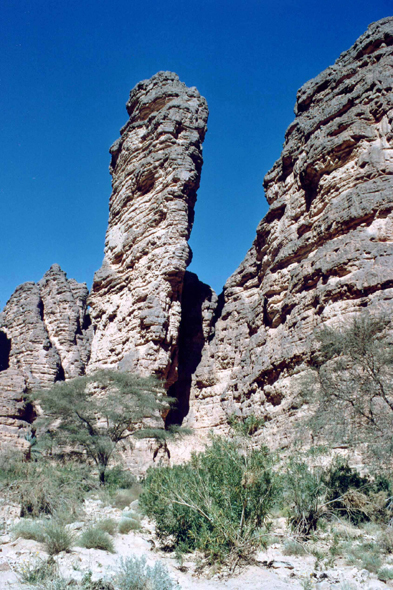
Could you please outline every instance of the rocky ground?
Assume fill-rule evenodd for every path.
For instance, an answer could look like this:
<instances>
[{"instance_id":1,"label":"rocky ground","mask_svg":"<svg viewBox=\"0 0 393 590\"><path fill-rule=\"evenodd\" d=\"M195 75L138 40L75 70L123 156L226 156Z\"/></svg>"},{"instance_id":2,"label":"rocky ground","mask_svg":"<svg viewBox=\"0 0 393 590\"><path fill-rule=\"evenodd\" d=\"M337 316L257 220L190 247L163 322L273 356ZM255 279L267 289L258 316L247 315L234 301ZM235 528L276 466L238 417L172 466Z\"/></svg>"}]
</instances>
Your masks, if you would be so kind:
<instances>
[{"instance_id":1,"label":"rocky ground","mask_svg":"<svg viewBox=\"0 0 393 590\"><path fill-rule=\"evenodd\" d=\"M264 551L257 553L251 563L239 569L233 574L223 571L217 573L201 568L196 555L179 562L172 553L166 553L159 548L152 523L144 519L140 530L122 534L118 533L113 536L115 552L111 553L101 550L73 546L69 553L63 552L53 557L58 571L62 577L72 580L79 581L91 572L91 581L111 579L118 568L121 560L132 555L139 557L145 556L148 563L152 565L159 560L166 565L173 580L177 582L182 590L228 589L235 590L278 590L289 588L310 590L314 589L325 590L333 589L342 590L374 590L393 587L393 582L382 582L367 570L347 565L343 558L337 558L332 566L325 566L313 555L284 555L282 542L274 542ZM20 521L17 506L2 506L3 533L0 537L0 589L13 590L27 588L28 584L23 584L23 573L32 569L49 558L43 544L30 539L16 538L11 529ZM80 521L67 525L69 529L75 532L76 537L90 524L106 518L119 521L124 511L132 509L137 510L137 503L122 510L107 505L96 496L85 501L84 514ZM280 541L279 528L275 528L277 535L276 540ZM363 540L367 538L371 536L364 533Z\"/></svg>"}]
</instances>

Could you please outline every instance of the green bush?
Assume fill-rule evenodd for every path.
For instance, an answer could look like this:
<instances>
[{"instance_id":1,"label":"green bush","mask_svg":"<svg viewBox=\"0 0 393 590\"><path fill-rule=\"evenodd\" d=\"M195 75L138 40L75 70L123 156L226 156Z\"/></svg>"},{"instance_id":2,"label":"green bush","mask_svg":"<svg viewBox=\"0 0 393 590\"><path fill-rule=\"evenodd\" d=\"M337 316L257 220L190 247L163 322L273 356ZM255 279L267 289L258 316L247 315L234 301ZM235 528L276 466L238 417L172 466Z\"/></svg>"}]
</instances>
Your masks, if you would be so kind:
<instances>
[{"instance_id":1,"label":"green bush","mask_svg":"<svg viewBox=\"0 0 393 590\"><path fill-rule=\"evenodd\" d=\"M307 553L303 545L297 541L295 540L288 540L284 542L283 554L287 556L294 555L304 555Z\"/></svg>"},{"instance_id":2,"label":"green bush","mask_svg":"<svg viewBox=\"0 0 393 590\"><path fill-rule=\"evenodd\" d=\"M67 530L64 523L54 520L46 524L44 529L45 537L44 541L47 552L51 555L56 555L63 551L69 552L74 541L74 536L71 531Z\"/></svg>"},{"instance_id":3,"label":"green bush","mask_svg":"<svg viewBox=\"0 0 393 590\"><path fill-rule=\"evenodd\" d=\"M381 548L385 553L389 554L393 553L393 527L389 525L386 529L382 531L378 537L378 541Z\"/></svg>"},{"instance_id":4,"label":"green bush","mask_svg":"<svg viewBox=\"0 0 393 590\"><path fill-rule=\"evenodd\" d=\"M73 533L69 532L62 521L54 520L44 523L26 519L19 522L13 529L13 535L16 537L20 537L26 539L32 539L45 544L45 548L49 555L55 555L63 551L69 551L74 541Z\"/></svg>"},{"instance_id":5,"label":"green bush","mask_svg":"<svg viewBox=\"0 0 393 590\"><path fill-rule=\"evenodd\" d=\"M118 525L118 529L119 533L123 534L127 534L128 533L132 530L139 530L141 527L139 520L132 518L128 518L126 517L121 519Z\"/></svg>"},{"instance_id":6,"label":"green bush","mask_svg":"<svg viewBox=\"0 0 393 590\"><path fill-rule=\"evenodd\" d=\"M212 561L222 561L231 556L235 561L250 554L261 542L261 533L269 515L276 495L276 479L272 469L272 459L266 448L254 449L243 449L235 442L213 437L212 445L202 453L194 454L188 463L171 467L158 467L149 469L146 477L144 490L140 498L140 507L147 515L155 520L157 533L162 540L172 541L177 551L189 551L199 549Z\"/></svg>"},{"instance_id":7,"label":"green bush","mask_svg":"<svg viewBox=\"0 0 393 590\"><path fill-rule=\"evenodd\" d=\"M21 538L34 540L40 542L45 542L45 535L44 526L42 522L37 521L30 519L23 519L16 524L12 529L12 533L15 538Z\"/></svg>"},{"instance_id":8,"label":"green bush","mask_svg":"<svg viewBox=\"0 0 393 590\"><path fill-rule=\"evenodd\" d=\"M295 458L291 458L283 478L283 484L284 492L283 496L285 507L289 514L289 524L294 532L304 538L309 537L317 528L318 523L324 512L327 492L328 491L324 481L324 472L322 468L318 467L309 467L305 462Z\"/></svg>"},{"instance_id":9,"label":"green bush","mask_svg":"<svg viewBox=\"0 0 393 590\"><path fill-rule=\"evenodd\" d=\"M376 520L384 520L388 518L387 501L387 494L390 490L389 482L385 479L380 477L373 481L370 477L362 476L344 460L337 458L332 463L325 473L324 478L325 483L328 489L327 498L330 510L340 516L344 516L356 525L360 523L371 519Z\"/></svg>"},{"instance_id":10,"label":"green bush","mask_svg":"<svg viewBox=\"0 0 393 590\"><path fill-rule=\"evenodd\" d=\"M381 568L380 568L377 573L378 579L382 581L386 581L393 580L393 568L391 567L385 566Z\"/></svg>"},{"instance_id":11,"label":"green bush","mask_svg":"<svg viewBox=\"0 0 393 590\"><path fill-rule=\"evenodd\" d=\"M24 476L14 486L16 499L21 503L21 516L29 516L37 517L43 514L53 515L59 512L66 513L71 520L77 517L85 496L89 490L93 489L94 485L87 467L76 463L68 463L64 465L54 464L42 460L34 463L25 463Z\"/></svg>"},{"instance_id":12,"label":"green bush","mask_svg":"<svg viewBox=\"0 0 393 590\"><path fill-rule=\"evenodd\" d=\"M156 562L152 567L147 565L145 556L138 558L133 556L121 561L120 569L115 579L116 587L120 590L174 590L180 587L172 581L166 568L161 562Z\"/></svg>"},{"instance_id":13,"label":"green bush","mask_svg":"<svg viewBox=\"0 0 393 590\"><path fill-rule=\"evenodd\" d=\"M105 519L97 522L95 526L99 529L113 536L116 532L117 528L117 523L114 519L108 518Z\"/></svg>"},{"instance_id":14,"label":"green bush","mask_svg":"<svg viewBox=\"0 0 393 590\"><path fill-rule=\"evenodd\" d=\"M16 573L23 584L33 584L35 588L40 586L44 589L46 587L45 582L52 580L58 576L58 572L57 565L51 556L49 559L45 560L38 558L20 563L16 567Z\"/></svg>"},{"instance_id":15,"label":"green bush","mask_svg":"<svg viewBox=\"0 0 393 590\"><path fill-rule=\"evenodd\" d=\"M117 465L114 467L106 470L105 477L105 482L106 486L111 490L115 490L120 488L125 489L131 488L136 485L136 478L131 472L124 469L121 466Z\"/></svg>"},{"instance_id":16,"label":"green bush","mask_svg":"<svg viewBox=\"0 0 393 590\"><path fill-rule=\"evenodd\" d=\"M79 545L86 548L91 549L98 549L114 553L115 551L112 539L108 533L104 531L97 527L92 526L85 530L82 534L79 540Z\"/></svg>"},{"instance_id":17,"label":"green bush","mask_svg":"<svg viewBox=\"0 0 393 590\"><path fill-rule=\"evenodd\" d=\"M131 488L127 489L118 489L115 493L112 500L112 505L119 509L123 509L127 507L134 501L138 498L141 492L141 488L140 484L133 484Z\"/></svg>"},{"instance_id":18,"label":"green bush","mask_svg":"<svg viewBox=\"0 0 393 590\"><path fill-rule=\"evenodd\" d=\"M377 543L371 542L365 542L358 544L347 545L346 557L348 562L352 564L367 570L373 573L377 573L382 564L380 555L381 549Z\"/></svg>"}]
</instances>

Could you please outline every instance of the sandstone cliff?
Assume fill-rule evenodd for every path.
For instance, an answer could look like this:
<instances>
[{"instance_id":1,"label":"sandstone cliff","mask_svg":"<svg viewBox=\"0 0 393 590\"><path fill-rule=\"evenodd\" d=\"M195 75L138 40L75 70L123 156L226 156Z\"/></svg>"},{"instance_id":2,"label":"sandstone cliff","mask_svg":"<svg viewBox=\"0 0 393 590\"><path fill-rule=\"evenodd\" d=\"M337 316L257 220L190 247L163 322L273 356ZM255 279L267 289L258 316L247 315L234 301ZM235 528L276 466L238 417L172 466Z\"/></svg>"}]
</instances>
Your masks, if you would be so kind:
<instances>
[{"instance_id":1,"label":"sandstone cliff","mask_svg":"<svg viewBox=\"0 0 393 590\"><path fill-rule=\"evenodd\" d=\"M95 275L90 301L94 336L89 372L101 367L122 367L144 374L158 374L169 385L176 381L179 331L181 316L181 300L185 270L191 259L191 252L187 242L193 224L194 208L202 164L202 143L205 135L208 111L206 102L195 88L187 88L176 75L169 72L160 72L149 80L139 83L131 93L127 106L130 119L122 129L120 139L111 147L113 188L110 204L109 222L105 245L105 255L102 267Z\"/></svg>"},{"instance_id":2,"label":"sandstone cliff","mask_svg":"<svg viewBox=\"0 0 393 590\"><path fill-rule=\"evenodd\" d=\"M83 375L90 351L91 328L86 303L88 292L86 285L67 278L59 266L55 263L38 283L30 282L20 285L11 297L0 317L0 437L4 440L14 440L20 429L24 429L34 416L33 408L24 405L24 394L31 389L48 386L58 380Z\"/></svg>"},{"instance_id":3,"label":"sandstone cliff","mask_svg":"<svg viewBox=\"0 0 393 590\"><path fill-rule=\"evenodd\" d=\"M297 383L314 347L314 329L324 324L337 325L364 308L392 314L393 305L393 17L371 24L365 34L330 67L298 90L294 121L287 131L282 155L265 178L264 185L270 209L258 227L256 238L244 261L226 283L223 294L223 307L215 326L214 336L204 347L201 360L193 377L189 421L197 430L225 425L229 413L254 411L269 420L279 415L284 421L297 410L292 405Z\"/></svg>"},{"instance_id":4,"label":"sandstone cliff","mask_svg":"<svg viewBox=\"0 0 393 590\"><path fill-rule=\"evenodd\" d=\"M220 297L186 268L192 258L188 241L202 165L202 147L208 115L206 103L195 88L187 88L174 73L162 72L134 87L127 105L129 119L111 150L113 184L103 265L96 275L89 300L93 326L89 327L86 286L68 279L56 264L38 284L27 283L17 288L0 318L0 422L3 434L11 436L34 416L23 404L23 391L106 366L162 376L170 394L180 399L178 409L167 417L170 423L180 423L187 415L187 422L202 434L211 428L226 429L228 414L257 412L277 428L298 412L293 397L315 347L315 330L324 325L337 325L364 309L392 314L393 300L393 17L372 24L364 35L330 67L298 90L295 119L286 134L282 155L263 181L270 209L258 227L256 237L243 262L227 282ZM90 356L90 335L94 331Z\"/></svg>"}]
</instances>

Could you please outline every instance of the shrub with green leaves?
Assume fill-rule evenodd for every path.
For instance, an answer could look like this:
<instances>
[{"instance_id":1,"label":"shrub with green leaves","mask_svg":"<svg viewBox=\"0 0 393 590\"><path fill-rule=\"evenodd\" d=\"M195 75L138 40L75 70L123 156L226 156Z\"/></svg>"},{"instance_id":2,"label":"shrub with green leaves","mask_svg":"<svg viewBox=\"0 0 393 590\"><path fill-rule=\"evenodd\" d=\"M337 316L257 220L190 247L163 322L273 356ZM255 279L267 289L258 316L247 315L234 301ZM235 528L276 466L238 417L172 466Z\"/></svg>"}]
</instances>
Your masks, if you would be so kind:
<instances>
[{"instance_id":1,"label":"shrub with green leaves","mask_svg":"<svg viewBox=\"0 0 393 590\"><path fill-rule=\"evenodd\" d=\"M249 555L261 542L261 534L269 516L276 495L276 479L272 467L272 459L267 449L263 447L258 449L242 448L236 442L213 437L212 445L203 452L193 455L188 463L171 467L158 467L149 469L146 477L144 490L140 498L140 507L147 515L155 520L157 533L162 540L173 543L177 551L190 551L198 548L212 561L223 561L229 557L235 562L240 558Z\"/></svg>"},{"instance_id":2,"label":"shrub with green leaves","mask_svg":"<svg viewBox=\"0 0 393 590\"><path fill-rule=\"evenodd\" d=\"M35 585L33 587L46 587L46 583L58 577L58 570L57 565L53 558L51 556L46 560L39 558L35 558L31 560L21 561L16 567L16 573L23 584Z\"/></svg>"},{"instance_id":3,"label":"shrub with green leaves","mask_svg":"<svg viewBox=\"0 0 393 590\"><path fill-rule=\"evenodd\" d=\"M42 440L49 446L53 446L63 453L84 453L96 465L101 484L106 483L106 471L113 460L117 447L131 442L131 438L153 438L163 444L166 440L185 433L178 427L166 430L160 413L168 410L174 400L165 395L162 383L154 377L143 377L126 372L107 370L101 370L93 374L55 383L51 388L38 391L31 396L31 400L39 403L44 413L37 420L37 426L46 433Z\"/></svg>"},{"instance_id":4,"label":"shrub with green leaves","mask_svg":"<svg viewBox=\"0 0 393 590\"><path fill-rule=\"evenodd\" d=\"M88 491L94 488L95 484L92 479L88 468L78 463L54 464L44 460L36 462L28 462L24 464L24 473L12 486L14 498L20 502L21 508L21 516L29 516L38 517L43 514L53 515L60 512L67 514L71 521L79 512L84 498Z\"/></svg>"},{"instance_id":5,"label":"shrub with green leaves","mask_svg":"<svg viewBox=\"0 0 393 590\"><path fill-rule=\"evenodd\" d=\"M74 536L71 531L69 531L61 521L53 520L45 525L44 530L44 539L45 547L49 555L56 555L63 551L69 552L74 541Z\"/></svg>"},{"instance_id":6,"label":"shrub with green leaves","mask_svg":"<svg viewBox=\"0 0 393 590\"><path fill-rule=\"evenodd\" d=\"M393 567L391 566L384 566L379 569L377 573L378 579L385 582L391 580L393 580Z\"/></svg>"},{"instance_id":7,"label":"shrub with green leaves","mask_svg":"<svg viewBox=\"0 0 393 590\"><path fill-rule=\"evenodd\" d=\"M22 538L27 539L34 540L38 542L45 542L45 535L44 526L42 522L31 519L23 519L14 526L12 530L12 534L14 538Z\"/></svg>"},{"instance_id":8,"label":"shrub with green leaves","mask_svg":"<svg viewBox=\"0 0 393 590\"><path fill-rule=\"evenodd\" d=\"M134 518L127 517L123 517L119 522L118 527L119 533L123 534L127 534L132 530L139 530L141 527L140 521Z\"/></svg>"},{"instance_id":9,"label":"shrub with green leaves","mask_svg":"<svg viewBox=\"0 0 393 590\"><path fill-rule=\"evenodd\" d=\"M99 521L95 524L96 528L97 528L113 536L116 532L117 528L117 523L114 519L110 518L107 518L100 521Z\"/></svg>"},{"instance_id":10,"label":"shrub with green leaves","mask_svg":"<svg viewBox=\"0 0 393 590\"><path fill-rule=\"evenodd\" d=\"M388 494L390 491L390 484L387 479L379 475L374 481L368 476L361 476L357 470L349 466L348 462L337 457L331 464L324 474L324 481L328 490L327 495L330 510L340 516L344 516L355 524L370 520L384 521L389 519L391 515L388 506Z\"/></svg>"},{"instance_id":11,"label":"shrub with green leaves","mask_svg":"<svg viewBox=\"0 0 393 590\"><path fill-rule=\"evenodd\" d=\"M148 565L144 556L140 558L133 556L121 561L119 571L115 579L116 588L120 590L175 590L179 588L177 584L171 580L166 567L162 563L157 561L152 567Z\"/></svg>"},{"instance_id":12,"label":"shrub with green leaves","mask_svg":"<svg viewBox=\"0 0 393 590\"><path fill-rule=\"evenodd\" d=\"M296 533L302 537L307 538L310 534L316 530L319 521L324 511L326 500L328 490L324 481L324 470L320 467L310 467L307 463L296 458L290 458L287 469L283 478L284 495L283 493L284 504L289 514L289 522L292 529Z\"/></svg>"},{"instance_id":13,"label":"shrub with green leaves","mask_svg":"<svg viewBox=\"0 0 393 590\"><path fill-rule=\"evenodd\" d=\"M102 530L96 526L91 526L83 532L79 540L79 545L86 548L91 549L98 549L114 553L115 551L112 539L108 533Z\"/></svg>"}]
</instances>

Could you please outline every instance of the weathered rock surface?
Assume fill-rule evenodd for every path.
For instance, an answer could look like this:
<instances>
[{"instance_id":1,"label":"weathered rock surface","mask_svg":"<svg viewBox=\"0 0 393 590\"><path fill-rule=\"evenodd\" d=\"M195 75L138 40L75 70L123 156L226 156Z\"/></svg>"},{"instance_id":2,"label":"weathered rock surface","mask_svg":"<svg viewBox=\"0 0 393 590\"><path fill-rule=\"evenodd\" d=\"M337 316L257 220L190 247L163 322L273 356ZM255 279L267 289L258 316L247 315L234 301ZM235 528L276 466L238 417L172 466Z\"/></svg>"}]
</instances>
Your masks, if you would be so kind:
<instances>
[{"instance_id":1,"label":"weathered rock surface","mask_svg":"<svg viewBox=\"0 0 393 590\"><path fill-rule=\"evenodd\" d=\"M293 392L314 346L313 330L322 324L337 325L366 307L371 311L392 313L393 306L393 17L371 24L365 34L330 67L299 90L295 110L296 118L287 131L282 155L265 178L264 184L270 209L258 227L256 239L240 267L228 280L224 288L222 310L214 328L214 337L204 345L201 361L193 377L189 422L198 429L223 426L231 412L258 412L268 420L278 415L285 423L292 412Z\"/></svg>"},{"instance_id":2,"label":"weathered rock surface","mask_svg":"<svg viewBox=\"0 0 393 590\"><path fill-rule=\"evenodd\" d=\"M70 281L56 264L38 284L27 283L18 288L7 304L0 323L0 416L3 432L15 432L27 417L21 393L30 387L51 385L56 379L68 378L106 366L162 376L171 394L179 399L178 410L169 414L168 422L179 423L185 418L198 432L226 427L228 414L258 412L283 433L297 414L294 394L315 348L315 330L325 324L338 325L365 308L378 314L393 311L393 17L372 24L364 35L329 68L299 89L295 110L296 118L287 131L282 155L263 182L270 209L258 227L255 241L237 271L229 278L219 298L193 274L185 272L192 256L188 243L202 164L202 147L208 115L207 104L195 88L187 88L174 73L162 72L135 86L126 105L130 118L111 150L113 184L103 265L95 276L90 301L93 327L89 327L86 286ZM94 334L90 357L90 334L94 327Z\"/></svg>"},{"instance_id":3,"label":"weathered rock surface","mask_svg":"<svg viewBox=\"0 0 393 590\"><path fill-rule=\"evenodd\" d=\"M82 375L89 357L91 333L86 303L88 292L86 285L67 278L59 266L55 263L38 283L30 282L20 285L11 297L0 317L0 438L14 440L19 430L24 428L33 416L33 410L24 404L23 395L32 388L46 387L58 380Z\"/></svg>"},{"instance_id":4,"label":"weathered rock surface","mask_svg":"<svg viewBox=\"0 0 393 590\"><path fill-rule=\"evenodd\" d=\"M187 242L193 224L194 208L202 164L202 147L208 115L207 104L195 88L187 88L174 73L160 72L151 78L138 84L131 93L126 107L130 118L121 131L121 136L110 149L112 156L111 167L113 190L110 202L109 224L106 236L105 255L102 267L95 275L90 300L92 320L95 330L89 372L101 367L122 367L143 374L158 374L170 386L177 378L177 362L182 290L185 270L191 259L191 252Z\"/></svg>"}]
</instances>

